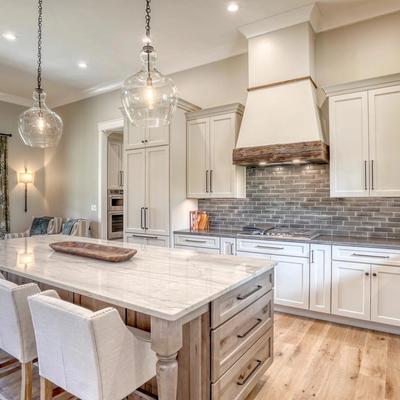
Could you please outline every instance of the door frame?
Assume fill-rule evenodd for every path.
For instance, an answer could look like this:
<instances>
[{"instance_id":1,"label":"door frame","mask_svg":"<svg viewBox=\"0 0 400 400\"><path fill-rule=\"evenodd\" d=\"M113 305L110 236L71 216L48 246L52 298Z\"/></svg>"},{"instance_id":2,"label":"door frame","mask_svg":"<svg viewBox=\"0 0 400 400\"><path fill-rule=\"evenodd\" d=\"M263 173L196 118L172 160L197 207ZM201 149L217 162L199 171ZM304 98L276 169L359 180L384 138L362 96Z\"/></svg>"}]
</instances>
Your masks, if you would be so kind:
<instances>
[{"instance_id":1,"label":"door frame","mask_svg":"<svg viewBox=\"0 0 400 400\"><path fill-rule=\"evenodd\" d=\"M123 117L105 121L97 123L98 131L98 205L97 209L98 231L98 235L100 239L107 240L107 222L108 218L107 213L107 141L109 135L117 130L124 131L124 118Z\"/></svg>"}]
</instances>

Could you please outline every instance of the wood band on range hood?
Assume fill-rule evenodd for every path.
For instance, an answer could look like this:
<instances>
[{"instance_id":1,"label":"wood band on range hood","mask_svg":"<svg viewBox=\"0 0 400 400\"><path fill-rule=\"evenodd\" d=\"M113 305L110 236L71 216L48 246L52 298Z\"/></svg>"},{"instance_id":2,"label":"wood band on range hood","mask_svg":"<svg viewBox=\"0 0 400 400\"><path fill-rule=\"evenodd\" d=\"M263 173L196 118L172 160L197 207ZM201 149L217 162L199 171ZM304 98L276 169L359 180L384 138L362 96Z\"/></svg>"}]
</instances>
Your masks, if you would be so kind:
<instances>
[{"instance_id":1,"label":"wood band on range hood","mask_svg":"<svg viewBox=\"0 0 400 400\"><path fill-rule=\"evenodd\" d=\"M295 163L316 163L323 164L329 162L329 146L325 143L321 141L309 141L307 142L280 144L252 147L238 148L233 150L233 165L251 166L266 165L292 164L295 159Z\"/></svg>"}]
</instances>

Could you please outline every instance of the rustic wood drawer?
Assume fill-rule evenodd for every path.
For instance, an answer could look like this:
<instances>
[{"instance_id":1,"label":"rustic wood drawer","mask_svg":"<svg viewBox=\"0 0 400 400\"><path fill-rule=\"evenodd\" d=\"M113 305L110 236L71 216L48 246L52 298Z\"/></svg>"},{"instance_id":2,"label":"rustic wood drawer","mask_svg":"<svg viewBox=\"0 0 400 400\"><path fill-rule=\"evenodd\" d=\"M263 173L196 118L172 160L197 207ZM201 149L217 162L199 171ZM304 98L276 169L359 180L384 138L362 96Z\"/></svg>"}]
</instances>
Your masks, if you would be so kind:
<instances>
[{"instance_id":1,"label":"rustic wood drawer","mask_svg":"<svg viewBox=\"0 0 400 400\"><path fill-rule=\"evenodd\" d=\"M262 337L215 383L211 384L212 400L244 400L271 364L273 360L273 330L272 328Z\"/></svg>"},{"instance_id":2,"label":"rustic wood drawer","mask_svg":"<svg viewBox=\"0 0 400 400\"><path fill-rule=\"evenodd\" d=\"M400 266L400 250L360 247L339 246L332 246L332 259L338 261L356 262L387 265Z\"/></svg>"},{"instance_id":3,"label":"rustic wood drawer","mask_svg":"<svg viewBox=\"0 0 400 400\"><path fill-rule=\"evenodd\" d=\"M235 315L259 298L264 295L272 289L273 281L273 270L271 270L263 274L256 279L242 285L221 297L215 300L211 304L211 327L214 329Z\"/></svg>"},{"instance_id":4,"label":"rustic wood drawer","mask_svg":"<svg viewBox=\"0 0 400 400\"><path fill-rule=\"evenodd\" d=\"M219 327L211 332L211 370L212 382L217 381L246 351L262 336L272 327L272 290L266 294Z\"/></svg>"},{"instance_id":5,"label":"rustic wood drawer","mask_svg":"<svg viewBox=\"0 0 400 400\"><path fill-rule=\"evenodd\" d=\"M264 254L279 255L293 256L302 257L309 257L309 243L284 242L267 240L239 239L237 241L237 252L248 252Z\"/></svg>"},{"instance_id":6,"label":"rustic wood drawer","mask_svg":"<svg viewBox=\"0 0 400 400\"><path fill-rule=\"evenodd\" d=\"M204 248L218 249L219 251L220 245L220 237L216 237L199 235L183 235L177 234L179 235L175 235L175 245L184 246Z\"/></svg>"}]
</instances>

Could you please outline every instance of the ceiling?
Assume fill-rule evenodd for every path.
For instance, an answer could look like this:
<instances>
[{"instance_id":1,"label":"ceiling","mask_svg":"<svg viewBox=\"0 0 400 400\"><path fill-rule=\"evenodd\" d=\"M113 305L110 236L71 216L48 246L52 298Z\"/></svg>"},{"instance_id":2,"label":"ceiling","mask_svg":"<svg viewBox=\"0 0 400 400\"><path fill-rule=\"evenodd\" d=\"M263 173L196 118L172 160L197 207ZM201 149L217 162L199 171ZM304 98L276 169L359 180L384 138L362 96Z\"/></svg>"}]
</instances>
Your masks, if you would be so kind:
<instances>
[{"instance_id":1,"label":"ceiling","mask_svg":"<svg viewBox=\"0 0 400 400\"><path fill-rule=\"evenodd\" d=\"M43 68L44 72L44 86L48 94L50 105L56 106L117 88L123 79L140 69L138 56L144 31L144 0L44 0ZM159 69L165 73L171 73L230 57L247 51L247 43L238 30L240 26L308 4L311 0L236 0L240 7L237 13L229 13L226 9L229 0L152 0L152 37L159 55ZM18 38L12 43L0 37L0 100L29 105L31 93L35 85L36 30L37 6L33 0L1 0L0 33L9 31L14 32ZM327 29L400 9L400 0L323 0L317 2ZM84 70L77 68L77 61L86 61L89 67Z\"/></svg>"}]
</instances>

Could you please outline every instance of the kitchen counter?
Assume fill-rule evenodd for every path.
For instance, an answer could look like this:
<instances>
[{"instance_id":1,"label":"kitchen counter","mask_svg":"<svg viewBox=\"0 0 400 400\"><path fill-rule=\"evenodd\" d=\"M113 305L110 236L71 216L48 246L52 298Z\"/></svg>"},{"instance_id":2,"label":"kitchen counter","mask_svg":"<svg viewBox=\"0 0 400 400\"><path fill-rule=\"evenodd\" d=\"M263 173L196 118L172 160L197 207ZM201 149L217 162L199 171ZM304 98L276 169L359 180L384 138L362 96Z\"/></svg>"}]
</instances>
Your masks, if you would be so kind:
<instances>
[{"instance_id":1,"label":"kitchen counter","mask_svg":"<svg viewBox=\"0 0 400 400\"><path fill-rule=\"evenodd\" d=\"M246 239L268 240L275 241L285 241L305 243L336 245L361 246L362 247L373 247L395 249L400 249L400 239L392 239L370 238L350 236L331 235L333 236L325 235L321 235L311 240L304 240L295 238L293 239L281 238L262 236L256 236L242 235L240 230L232 229L210 229L207 231L202 231L180 230L175 231L174 234L191 235L198 235L222 237L226 237Z\"/></svg>"},{"instance_id":2,"label":"kitchen counter","mask_svg":"<svg viewBox=\"0 0 400 400\"><path fill-rule=\"evenodd\" d=\"M116 307L125 323L131 326L151 331L151 346L157 355L157 382L159 399L168 400L183 398L189 400L211 400L211 387L218 388L221 383L223 372L240 376L247 374L257 360L263 360L249 381L239 387L235 381L224 386L224 390L231 390L237 398L241 398L252 389L272 362L273 324L272 288L274 261L242 257L201 254L195 251L144 246L137 246L127 243L58 235L46 235L0 241L0 271L5 272L6 278L17 283L36 282L43 289L53 288L63 293L67 300L96 310L109 306ZM119 263L112 263L55 252L48 245L58 241L80 241L129 248L137 248L138 252L131 260ZM232 355L218 358L214 355L223 348L221 343L211 341L211 333L217 329L220 333L222 328L229 334L234 334L235 341L228 341ZM239 340L243 326L235 321L250 325L257 318L263 321ZM215 380L210 379L211 352L214 352L211 371ZM231 327L231 320L237 325Z\"/></svg>"}]
</instances>

